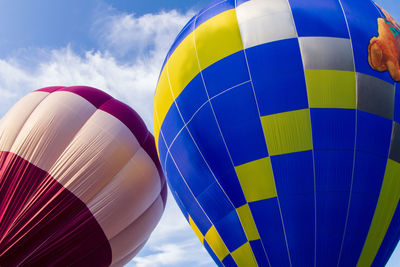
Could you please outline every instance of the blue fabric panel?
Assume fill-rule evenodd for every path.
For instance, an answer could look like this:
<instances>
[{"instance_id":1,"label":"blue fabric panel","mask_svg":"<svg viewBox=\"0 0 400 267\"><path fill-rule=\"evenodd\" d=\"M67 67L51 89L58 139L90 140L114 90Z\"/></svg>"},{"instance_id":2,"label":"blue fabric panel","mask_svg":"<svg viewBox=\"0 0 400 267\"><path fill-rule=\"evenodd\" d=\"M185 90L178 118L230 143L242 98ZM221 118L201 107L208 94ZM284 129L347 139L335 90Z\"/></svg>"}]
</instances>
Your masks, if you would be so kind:
<instances>
[{"instance_id":1,"label":"blue fabric panel","mask_svg":"<svg viewBox=\"0 0 400 267\"><path fill-rule=\"evenodd\" d=\"M198 201L203 209L210 219L213 224L214 224L227 215L231 212L234 208L229 200L221 188L218 183L215 182L202 193L197 197Z\"/></svg>"},{"instance_id":2,"label":"blue fabric panel","mask_svg":"<svg viewBox=\"0 0 400 267\"><path fill-rule=\"evenodd\" d=\"M280 203L289 247L291 258L291 262L293 266L313 266L314 262L315 240L315 215L314 192L305 194L285 196L279 196Z\"/></svg>"},{"instance_id":3,"label":"blue fabric panel","mask_svg":"<svg viewBox=\"0 0 400 267\"><path fill-rule=\"evenodd\" d=\"M354 150L355 136L355 125L356 111L352 109L337 109L314 108L310 109L313 143L314 150Z\"/></svg>"},{"instance_id":4,"label":"blue fabric panel","mask_svg":"<svg viewBox=\"0 0 400 267\"><path fill-rule=\"evenodd\" d=\"M187 221L188 221L188 217L189 215L184 204L183 203L177 193L174 189L170 189L172 188L170 183L167 179L167 182L169 186L169 188L177 204L184 216Z\"/></svg>"},{"instance_id":5,"label":"blue fabric panel","mask_svg":"<svg viewBox=\"0 0 400 267\"><path fill-rule=\"evenodd\" d=\"M317 219L316 223L317 227L317 243L316 247L317 251L317 266L337 266L337 262L339 255L342 241L348 206L349 192L341 191L333 191L329 192L323 191L325 192L317 192L316 197Z\"/></svg>"},{"instance_id":6,"label":"blue fabric panel","mask_svg":"<svg viewBox=\"0 0 400 267\"><path fill-rule=\"evenodd\" d=\"M312 150L275 156L271 156L271 161L274 174L276 187L286 231L287 239L291 257L291 261L294 266L311 266L314 264L315 222L314 184L313 163Z\"/></svg>"},{"instance_id":7,"label":"blue fabric panel","mask_svg":"<svg viewBox=\"0 0 400 267\"><path fill-rule=\"evenodd\" d=\"M243 50L220 60L210 66L202 71L206 87L210 98L211 98L225 90L226 90L244 82L250 80L249 74L246 61L245 55Z\"/></svg>"},{"instance_id":8,"label":"blue fabric panel","mask_svg":"<svg viewBox=\"0 0 400 267\"><path fill-rule=\"evenodd\" d=\"M177 202L180 207L180 208L185 210L185 213L187 213L187 209L191 204L191 203L196 201L193 196L188 189L187 185L184 182L179 172L178 171L176 166L171 158L172 157L168 154L166 162L166 169L168 180L167 180L170 186L170 188L173 188L172 192L174 196L178 197L180 199Z\"/></svg>"},{"instance_id":9,"label":"blue fabric panel","mask_svg":"<svg viewBox=\"0 0 400 267\"><path fill-rule=\"evenodd\" d=\"M353 184L347 228L342 253L341 263L345 263L350 266L356 265L368 233L378 200L385 171L387 159L384 159L375 155L358 152L356 154Z\"/></svg>"},{"instance_id":10,"label":"blue fabric panel","mask_svg":"<svg viewBox=\"0 0 400 267\"><path fill-rule=\"evenodd\" d=\"M244 84L216 97L211 101L220 127L235 166L268 156L268 153L261 123L256 106L253 92L250 84Z\"/></svg>"},{"instance_id":11,"label":"blue fabric panel","mask_svg":"<svg viewBox=\"0 0 400 267\"><path fill-rule=\"evenodd\" d=\"M387 158L382 158L372 154L368 154L361 152L357 151L355 161L354 173L353 184L353 192L365 193L379 197L380 192L382 183L384 176L386 170Z\"/></svg>"},{"instance_id":12,"label":"blue fabric panel","mask_svg":"<svg viewBox=\"0 0 400 267\"><path fill-rule=\"evenodd\" d=\"M224 267L224 265L220 262L218 258L215 254L211 248L208 244L206 240L204 240L204 246L205 248L212 258L217 265L217 266Z\"/></svg>"},{"instance_id":13,"label":"blue fabric panel","mask_svg":"<svg viewBox=\"0 0 400 267\"><path fill-rule=\"evenodd\" d=\"M249 241L249 243L253 252L254 255L257 262L258 266L269 266L269 264L266 253L264 250L264 248L261 240L259 239L260 240Z\"/></svg>"},{"instance_id":14,"label":"blue fabric panel","mask_svg":"<svg viewBox=\"0 0 400 267\"><path fill-rule=\"evenodd\" d=\"M384 238L372 265L373 266L375 267L384 266L392 254L397 245L397 243L400 237L400 205L398 204L394 214L391 222Z\"/></svg>"},{"instance_id":15,"label":"blue fabric panel","mask_svg":"<svg viewBox=\"0 0 400 267\"><path fill-rule=\"evenodd\" d=\"M205 235L210 228L211 227L211 223L208 217L204 212L204 211L199 205L197 201L192 201L190 205L187 208L189 214L192 218L196 225L199 229L202 234Z\"/></svg>"},{"instance_id":16,"label":"blue fabric panel","mask_svg":"<svg viewBox=\"0 0 400 267\"><path fill-rule=\"evenodd\" d=\"M317 237L317 266L337 266L337 261L340 251L347 212L353 167L354 150L340 151L334 150L330 151L324 150L314 150L315 166L316 191Z\"/></svg>"},{"instance_id":17,"label":"blue fabric panel","mask_svg":"<svg viewBox=\"0 0 400 267\"><path fill-rule=\"evenodd\" d=\"M173 140L181 129L183 128L184 124L176 106L174 102L168 111L168 112L163 122L161 128L162 133L163 131L164 138L167 146L170 146Z\"/></svg>"},{"instance_id":18,"label":"blue fabric panel","mask_svg":"<svg viewBox=\"0 0 400 267\"><path fill-rule=\"evenodd\" d=\"M369 229L377 202L377 198L372 195L356 193L353 192L351 200L351 204L349 214L348 222L342 252L341 258L339 266L356 266L368 233Z\"/></svg>"},{"instance_id":19,"label":"blue fabric panel","mask_svg":"<svg viewBox=\"0 0 400 267\"><path fill-rule=\"evenodd\" d=\"M392 131L392 126L393 124L391 120L372 114L362 111L357 111L357 143L356 145L357 151L360 151L374 154L387 159L389 151L391 139Z\"/></svg>"},{"instance_id":20,"label":"blue fabric panel","mask_svg":"<svg viewBox=\"0 0 400 267\"><path fill-rule=\"evenodd\" d=\"M349 38L349 36L345 19L341 6L338 0L322 0L324 1L316 0L289 0L296 26L297 32L299 37L308 36L323 36L343 38Z\"/></svg>"},{"instance_id":21,"label":"blue fabric panel","mask_svg":"<svg viewBox=\"0 0 400 267\"><path fill-rule=\"evenodd\" d=\"M314 194L314 183L313 164L313 160L312 151L302 151L304 152L299 152L275 156L271 156L271 160L274 176L276 187L279 198L289 195L307 194L309 193Z\"/></svg>"},{"instance_id":22,"label":"blue fabric panel","mask_svg":"<svg viewBox=\"0 0 400 267\"><path fill-rule=\"evenodd\" d=\"M158 149L160 162L163 170L165 171L165 161L167 156L167 152L168 150L165 144L165 142L162 136L161 135L161 131L159 136L158 143Z\"/></svg>"},{"instance_id":23,"label":"blue fabric panel","mask_svg":"<svg viewBox=\"0 0 400 267\"><path fill-rule=\"evenodd\" d=\"M381 16L378 10L371 1L341 0L345 13L349 27L351 36L355 61L355 71L371 75L393 84L393 80L387 72L379 72L372 69L368 62L368 46L371 38L378 35L378 31L377 18Z\"/></svg>"},{"instance_id":24,"label":"blue fabric panel","mask_svg":"<svg viewBox=\"0 0 400 267\"><path fill-rule=\"evenodd\" d=\"M302 60L299 45L297 39L289 39L269 43L253 47L246 50L248 61L253 83L259 106L260 112L262 116L283 112L294 110L303 109L308 107L307 93Z\"/></svg>"},{"instance_id":25,"label":"blue fabric panel","mask_svg":"<svg viewBox=\"0 0 400 267\"><path fill-rule=\"evenodd\" d=\"M179 206L184 212L186 219L188 214L192 217L194 221L204 236L209 229L211 228L211 223L208 218L200 207L198 203L190 191L186 184L182 178L170 156L168 156L166 163L166 167L168 180L171 188L173 188L172 192Z\"/></svg>"},{"instance_id":26,"label":"blue fabric panel","mask_svg":"<svg viewBox=\"0 0 400 267\"><path fill-rule=\"evenodd\" d=\"M207 103L196 115L188 125L191 134L215 176L218 181L233 203L235 207L239 207L245 204L246 201L234 168L228 154L224 143L220 133L209 103Z\"/></svg>"},{"instance_id":27,"label":"blue fabric panel","mask_svg":"<svg viewBox=\"0 0 400 267\"><path fill-rule=\"evenodd\" d=\"M234 0L226 0L224 1L218 0L212 2L201 10L198 14L197 16L198 16L195 23L196 24L196 28L208 20L223 12L234 8Z\"/></svg>"},{"instance_id":28,"label":"blue fabric panel","mask_svg":"<svg viewBox=\"0 0 400 267\"><path fill-rule=\"evenodd\" d=\"M177 98L176 101L178 107L185 122L187 123L199 108L208 100L201 76L199 73L184 89Z\"/></svg>"},{"instance_id":29,"label":"blue fabric panel","mask_svg":"<svg viewBox=\"0 0 400 267\"><path fill-rule=\"evenodd\" d=\"M201 193L212 184L216 181L215 180L211 172L207 166L205 162L200 153L193 142L186 128L184 128L181 133L177 138L171 148L170 152L175 161L177 166L181 173L183 177L186 181L194 195L197 196ZM170 180L172 176L168 174L168 168L167 171L167 175Z\"/></svg>"},{"instance_id":30,"label":"blue fabric panel","mask_svg":"<svg viewBox=\"0 0 400 267\"><path fill-rule=\"evenodd\" d=\"M231 255L230 254L226 257L224 258L226 259L223 259L222 263L224 267L237 267L237 265Z\"/></svg>"},{"instance_id":31,"label":"blue fabric panel","mask_svg":"<svg viewBox=\"0 0 400 267\"><path fill-rule=\"evenodd\" d=\"M315 170L316 188L317 192L349 192L350 188L353 169L354 154L354 150L345 151L341 151L333 150L329 151L316 150L314 151L315 165Z\"/></svg>"},{"instance_id":32,"label":"blue fabric panel","mask_svg":"<svg viewBox=\"0 0 400 267\"><path fill-rule=\"evenodd\" d=\"M268 255L271 266L279 266L281 267L290 266L289 261L288 253L279 209L277 198L268 199L249 203L249 206L252 213L253 217L261 238L263 242L265 250Z\"/></svg>"},{"instance_id":33,"label":"blue fabric panel","mask_svg":"<svg viewBox=\"0 0 400 267\"><path fill-rule=\"evenodd\" d=\"M394 120L399 123L400 123L400 83L396 83L395 92L395 97L394 114Z\"/></svg>"},{"instance_id":34,"label":"blue fabric panel","mask_svg":"<svg viewBox=\"0 0 400 267\"><path fill-rule=\"evenodd\" d=\"M235 251L238 248L247 242L247 240L236 210L233 210L227 215L216 223L214 225L228 249L231 252Z\"/></svg>"}]
</instances>

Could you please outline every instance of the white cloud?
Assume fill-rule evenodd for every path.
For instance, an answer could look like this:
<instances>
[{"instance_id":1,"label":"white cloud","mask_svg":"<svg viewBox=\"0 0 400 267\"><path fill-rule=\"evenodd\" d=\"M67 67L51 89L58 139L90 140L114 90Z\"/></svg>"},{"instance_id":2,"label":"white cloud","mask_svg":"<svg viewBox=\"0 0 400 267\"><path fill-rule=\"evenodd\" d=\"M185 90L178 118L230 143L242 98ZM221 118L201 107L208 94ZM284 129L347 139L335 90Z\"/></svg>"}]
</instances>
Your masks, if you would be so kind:
<instances>
[{"instance_id":1,"label":"white cloud","mask_svg":"<svg viewBox=\"0 0 400 267\"><path fill-rule=\"evenodd\" d=\"M152 105L155 88L163 60L176 35L192 14L181 14L173 10L156 14L148 14L137 18L131 14L124 14L104 16L95 24L104 31L98 33L98 42L104 45L102 50L88 51L82 56L74 52L70 47L49 51L40 50L40 55L37 59L45 58L44 62L37 62L34 69L24 66L23 54L19 53L19 58L11 58L0 60L0 92L3 96L0 102L2 106L0 112L4 113L11 105L23 95L32 90L51 85L84 85L96 87L129 104L143 117L148 127L152 130ZM120 60L124 55L128 56L133 50L137 54L132 61ZM32 51L28 49L25 53L27 57L34 57L28 53Z\"/></svg>"},{"instance_id":2,"label":"white cloud","mask_svg":"<svg viewBox=\"0 0 400 267\"><path fill-rule=\"evenodd\" d=\"M194 15L193 10L183 15L174 10L167 12L163 12L156 14L146 14L138 18L133 14L111 14L107 16L101 16L95 23L94 31L100 41L99 44L105 49L112 52L114 56L126 60L132 58L143 60L150 60L166 56L168 49L174 40L177 34L190 17Z\"/></svg>"},{"instance_id":3,"label":"white cloud","mask_svg":"<svg viewBox=\"0 0 400 267\"><path fill-rule=\"evenodd\" d=\"M96 22L97 36L101 49L91 51L81 54L76 53L70 46L50 51L40 48L24 50L9 58L0 60L0 115L4 114L17 100L31 91L42 87L58 85L70 86L75 85L84 85L99 88L133 107L144 119L148 127L152 131L152 109L154 92L162 63L166 54L176 35L192 14L181 14L175 11L149 14L137 18L131 14L114 14L104 17ZM210 258L180 212L171 195L169 195L169 200L162 220L153 233L147 244L134 260L129 263L130 266L186 266L190 264L194 266L214 266ZM125 57L132 59L127 61Z\"/></svg>"},{"instance_id":4,"label":"white cloud","mask_svg":"<svg viewBox=\"0 0 400 267\"><path fill-rule=\"evenodd\" d=\"M196 242L189 241L176 243L169 243L160 245L153 248L154 254L142 257L135 257L132 262L127 265L128 266L146 267L163 266L176 266L178 265L187 266L190 264L192 266L205 266L211 263L206 259L207 255L203 255L203 253L199 253L199 242L197 239Z\"/></svg>"},{"instance_id":5,"label":"white cloud","mask_svg":"<svg viewBox=\"0 0 400 267\"><path fill-rule=\"evenodd\" d=\"M34 70L21 68L15 59L9 60L0 60L0 91L3 96L1 103L9 108L8 103L14 102L23 95L32 90L47 86L58 85L81 85L92 86L103 90L109 93L113 96L131 105L145 120L149 128L152 129L151 119L152 107L152 101L158 75L159 66L144 63L139 61L130 65L126 64L124 65L118 64L114 57L108 52L92 51L87 52L83 57L76 54L69 47L61 49L49 51L49 60L39 63Z\"/></svg>"}]
</instances>

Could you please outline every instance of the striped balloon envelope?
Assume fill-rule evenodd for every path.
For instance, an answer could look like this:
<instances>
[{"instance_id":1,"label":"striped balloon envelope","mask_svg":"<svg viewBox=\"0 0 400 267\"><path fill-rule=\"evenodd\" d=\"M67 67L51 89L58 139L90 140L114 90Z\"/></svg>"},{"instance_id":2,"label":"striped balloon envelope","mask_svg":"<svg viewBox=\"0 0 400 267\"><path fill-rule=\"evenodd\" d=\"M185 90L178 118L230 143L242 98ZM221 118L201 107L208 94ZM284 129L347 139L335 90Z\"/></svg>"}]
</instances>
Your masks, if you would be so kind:
<instances>
[{"instance_id":1,"label":"striped balloon envelope","mask_svg":"<svg viewBox=\"0 0 400 267\"><path fill-rule=\"evenodd\" d=\"M47 87L30 93L17 102L1 121L0 126L0 266L121 266L135 256L144 245L161 217L165 206L167 189L156 152L153 136L148 131L143 121L133 109L99 90L89 87L79 86L75 87Z\"/></svg>"},{"instance_id":2,"label":"striped balloon envelope","mask_svg":"<svg viewBox=\"0 0 400 267\"><path fill-rule=\"evenodd\" d=\"M370 0L220 0L211 3L191 19L177 37L166 58L159 78L154 103L154 123L156 144L162 167L176 201L193 230L216 263L225 266L383 266L393 251L400 237L400 117L400 27L391 16Z\"/></svg>"}]
</instances>

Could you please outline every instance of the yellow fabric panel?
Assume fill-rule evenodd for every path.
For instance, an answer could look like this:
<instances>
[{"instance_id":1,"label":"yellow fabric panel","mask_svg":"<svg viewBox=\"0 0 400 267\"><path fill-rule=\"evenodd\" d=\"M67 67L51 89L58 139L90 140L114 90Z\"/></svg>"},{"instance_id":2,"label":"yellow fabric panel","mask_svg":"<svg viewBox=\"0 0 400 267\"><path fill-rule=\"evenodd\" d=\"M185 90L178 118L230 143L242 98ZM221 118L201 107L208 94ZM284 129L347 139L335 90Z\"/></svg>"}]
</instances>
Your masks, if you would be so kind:
<instances>
[{"instance_id":1,"label":"yellow fabric panel","mask_svg":"<svg viewBox=\"0 0 400 267\"><path fill-rule=\"evenodd\" d=\"M205 22L196 29L194 33L195 34L196 46L198 56L200 64L202 70L223 58L228 56L243 49L243 46L235 9L231 9L220 14L212 18Z\"/></svg>"},{"instance_id":2,"label":"yellow fabric panel","mask_svg":"<svg viewBox=\"0 0 400 267\"><path fill-rule=\"evenodd\" d=\"M239 267L243 266L244 267L252 267L252 266L256 267L258 266L255 258L250 245L248 242L243 245L231 253L232 256L234 260Z\"/></svg>"},{"instance_id":3,"label":"yellow fabric panel","mask_svg":"<svg viewBox=\"0 0 400 267\"><path fill-rule=\"evenodd\" d=\"M238 208L237 207L237 212L242 225L248 240L251 241L255 240L260 239L260 237L256 226L252 215L248 204L246 204L242 206Z\"/></svg>"},{"instance_id":4,"label":"yellow fabric panel","mask_svg":"<svg viewBox=\"0 0 400 267\"><path fill-rule=\"evenodd\" d=\"M305 74L307 85L309 104L311 108L339 108L356 109L356 77L355 72L331 70L306 70Z\"/></svg>"},{"instance_id":5,"label":"yellow fabric panel","mask_svg":"<svg viewBox=\"0 0 400 267\"><path fill-rule=\"evenodd\" d=\"M208 230L208 231L205 236L205 238L207 242L213 251L220 261L222 261L229 253L229 252L226 246L217 231L214 225Z\"/></svg>"},{"instance_id":6,"label":"yellow fabric panel","mask_svg":"<svg viewBox=\"0 0 400 267\"><path fill-rule=\"evenodd\" d=\"M154 108L157 114L158 120L158 125L154 124L154 135L158 140L159 130L167 113L173 102L194 77L200 73L199 62L203 69L220 60L234 53L243 49L240 32L237 21L235 9L231 9L220 14L210 19L202 24L182 41L170 57L162 70L155 94ZM196 36L196 48L195 43L194 36ZM196 56L196 49L198 54Z\"/></svg>"},{"instance_id":7,"label":"yellow fabric panel","mask_svg":"<svg viewBox=\"0 0 400 267\"><path fill-rule=\"evenodd\" d=\"M191 227L201 242L204 244L204 237L199 229L190 216L189 217L189 223Z\"/></svg>"},{"instance_id":8,"label":"yellow fabric panel","mask_svg":"<svg viewBox=\"0 0 400 267\"><path fill-rule=\"evenodd\" d=\"M268 149L270 155L277 155L309 150L312 150L312 143L311 124L309 110L307 109L298 110L265 116L261 118L262 123Z\"/></svg>"},{"instance_id":9,"label":"yellow fabric panel","mask_svg":"<svg viewBox=\"0 0 400 267\"><path fill-rule=\"evenodd\" d=\"M171 93L169 82L165 67L160 76L157 87L154 99L154 107L153 114L158 120L158 124L153 115L154 134L156 139L158 141L160 128L165 117L172 104L174 101L173 97ZM158 147L158 142L156 142L156 143Z\"/></svg>"},{"instance_id":10,"label":"yellow fabric panel","mask_svg":"<svg viewBox=\"0 0 400 267\"><path fill-rule=\"evenodd\" d=\"M277 196L273 173L270 158L267 157L257 160L235 167L236 172L238 176L239 180L247 202L252 202L264 199L272 198Z\"/></svg>"},{"instance_id":11,"label":"yellow fabric panel","mask_svg":"<svg viewBox=\"0 0 400 267\"><path fill-rule=\"evenodd\" d=\"M158 141L160 128L167 113L174 101L191 80L200 72L194 46L193 32L184 39L169 58L162 71L157 86L155 96L153 113L157 113L158 123L154 122L154 136ZM158 149L158 142L157 147Z\"/></svg>"},{"instance_id":12,"label":"yellow fabric panel","mask_svg":"<svg viewBox=\"0 0 400 267\"><path fill-rule=\"evenodd\" d=\"M382 186L379 198L372 222L369 230L368 235L358 262L357 266L371 266L372 263L376 255L385 236L394 214L400 198L400 164L390 159L388 159L385 175Z\"/></svg>"},{"instance_id":13,"label":"yellow fabric panel","mask_svg":"<svg viewBox=\"0 0 400 267\"><path fill-rule=\"evenodd\" d=\"M194 33L192 32L182 41L173 53L169 59L164 70L167 69L170 82L174 99L178 97L183 90L196 75L200 73L194 42Z\"/></svg>"}]
</instances>

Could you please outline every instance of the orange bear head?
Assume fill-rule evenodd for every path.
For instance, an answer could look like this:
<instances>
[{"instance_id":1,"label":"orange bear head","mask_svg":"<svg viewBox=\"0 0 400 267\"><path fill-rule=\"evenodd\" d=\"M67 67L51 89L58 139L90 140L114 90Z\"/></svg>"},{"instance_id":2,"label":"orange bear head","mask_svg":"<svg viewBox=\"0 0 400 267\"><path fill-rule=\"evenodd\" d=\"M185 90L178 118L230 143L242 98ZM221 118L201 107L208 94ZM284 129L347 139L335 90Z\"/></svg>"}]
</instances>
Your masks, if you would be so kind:
<instances>
[{"instance_id":1,"label":"orange bear head","mask_svg":"<svg viewBox=\"0 0 400 267\"><path fill-rule=\"evenodd\" d=\"M370 66L374 69L381 72L388 71L391 76L396 82L400 82L400 26L386 11L381 8L384 15L384 18L378 18L378 37L373 37L370 41L368 49L369 54L368 58Z\"/></svg>"}]
</instances>

